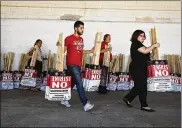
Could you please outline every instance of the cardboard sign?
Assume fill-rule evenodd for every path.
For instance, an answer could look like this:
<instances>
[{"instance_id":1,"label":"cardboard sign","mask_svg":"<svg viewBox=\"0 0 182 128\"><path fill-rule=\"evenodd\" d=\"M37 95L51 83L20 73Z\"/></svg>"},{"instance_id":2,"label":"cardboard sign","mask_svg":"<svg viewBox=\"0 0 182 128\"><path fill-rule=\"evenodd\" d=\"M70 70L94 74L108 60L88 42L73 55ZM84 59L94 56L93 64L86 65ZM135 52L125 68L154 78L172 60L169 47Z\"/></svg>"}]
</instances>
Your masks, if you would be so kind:
<instances>
[{"instance_id":1,"label":"cardboard sign","mask_svg":"<svg viewBox=\"0 0 182 128\"><path fill-rule=\"evenodd\" d=\"M71 76L48 76L47 79L47 84L45 94L45 98L52 101L56 101L69 100L71 99Z\"/></svg>"},{"instance_id":2,"label":"cardboard sign","mask_svg":"<svg viewBox=\"0 0 182 128\"><path fill-rule=\"evenodd\" d=\"M170 76L170 72L167 60L155 60L151 62L148 67L148 77L164 77L162 76L166 77L164 76Z\"/></svg>"},{"instance_id":3,"label":"cardboard sign","mask_svg":"<svg viewBox=\"0 0 182 128\"><path fill-rule=\"evenodd\" d=\"M101 74L102 70L98 69L100 70L96 69L89 69L88 75L88 79L91 80L100 80L101 78Z\"/></svg>"},{"instance_id":4,"label":"cardboard sign","mask_svg":"<svg viewBox=\"0 0 182 128\"><path fill-rule=\"evenodd\" d=\"M181 75L179 74L171 74L171 84L173 88L173 91L176 92L181 92L181 85L182 87L181 79Z\"/></svg>"},{"instance_id":5,"label":"cardboard sign","mask_svg":"<svg viewBox=\"0 0 182 128\"><path fill-rule=\"evenodd\" d=\"M13 74L11 73L2 73L2 77L1 90L5 90L14 89L13 78Z\"/></svg>"},{"instance_id":6,"label":"cardboard sign","mask_svg":"<svg viewBox=\"0 0 182 128\"><path fill-rule=\"evenodd\" d=\"M129 85L130 87L130 78L129 73L126 73L122 72L117 74L118 75L118 79L117 90L129 90L130 89Z\"/></svg>"},{"instance_id":7,"label":"cardboard sign","mask_svg":"<svg viewBox=\"0 0 182 128\"><path fill-rule=\"evenodd\" d=\"M107 87L107 90L114 91L115 91L117 87L117 83L118 77L116 73L111 73L110 71L109 76L109 78L107 79L109 79Z\"/></svg>"},{"instance_id":8,"label":"cardboard sign","mask_svg":"<svg viewBox=\"0 0 182 128\"><path fill-rule=\"evenodd\" d=\"M36 86L36 82L37 72L35 70L31 69L25 69L25 71L21 80L21 84L22 86L35 87Z\"/></svg>"},{"instance_id":9,"label":"cardboard sign","mask_svg":"<svg viewBox=\"0 0 182 128\"><path fill-rule=\"evenodd\" d=\"M14 84L14 88L19 88L22 75L23 74L17 72L13 74Z\"/></svg>"},{"instance_id":10,"label":"cardboard sign","mask_svg":"<svg viewBox=\"0 0 182 128\"><path fill-rule=\"evenodd\" d=\"M148 86L147 84L148 88L148 91L164 92L168 91L172 91L173 89L171 85L171 77L169 76L165 77L162 77L148 78Z\"/></svg>"},{"instance_id":11,"label":"cardboard sign","mask_svg":"<svg viewBox=\"0 0 182 128\"><path fill-rule=\"evenodd\" d=\"M83 80L83 86L86 92L87 91L98 91L98 88L100 84L101 74L102 70L100 69L93 69L85 68L85 72Z\"/></svg>"}]
</instances>

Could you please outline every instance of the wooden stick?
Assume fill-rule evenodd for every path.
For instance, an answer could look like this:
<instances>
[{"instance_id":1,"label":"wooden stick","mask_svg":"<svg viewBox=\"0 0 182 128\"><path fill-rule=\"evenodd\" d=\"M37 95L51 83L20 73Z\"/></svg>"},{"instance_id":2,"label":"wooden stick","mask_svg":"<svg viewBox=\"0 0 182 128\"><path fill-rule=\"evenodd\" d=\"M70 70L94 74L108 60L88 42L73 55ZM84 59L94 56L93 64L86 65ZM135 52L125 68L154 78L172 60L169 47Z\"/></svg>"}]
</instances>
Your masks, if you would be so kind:
<instances>
[{"instance_id":1,"label":"wooden stick","mask_svg":"<svg viewBox=\"0 0 182 128\"><path fill-rule=\"evenodd\" d=\"M57 46L58 47L57 51L56 64L56 70L61 71L63 71L64 65L63 61L64 63L64 49L62 45L63 35L61 32L59 35L59 38Z\"/></svg>"},{"instance_id":2,"label":"wooden stick","mask_svg":"<svg viewBox=\"0 0 182 128\"><path fill-rule=\"evenodd\" d=\"M38 47L36 44L34 47L36 49L33 53L32 58L30 64L31 67L35 67L37 57L39 48Z\"/></svg>"},{"instance_id":3,"label":"wooden stick","mask_svg":"<svg viewBox=\"0 0 182 128\"><path fill-rule=\"evenodd\" d=\"M21 53L19 64L18 71L21 71L22 69L23 60L25 55L24 53Z\"/></svg>"},{"instance_id":4,"label":"wooden stick","mask_svg":"<svg viewBox=\"0 0 182 128\"><path fill-rule=\"evenodd\" d=\"M52 62L51 59L52 61L51 50L49 50L48 57L48 69L51 69L52 67Z\"/></svg>"},{"instance_id":5,"label":"wooden stick","mask_svg":"<svg viewBox=\"0 0 182 128\"><path fill-rule=\"evenodd\" d=\"M101 32L97 32L96 34L95 41L95 45L93 54L92 63L92 64L97 65L99 65L99 61L100 53L101 43L102 33Z\"/></svg>"},{"instance_id":6,"label":"wooden stick","mask_svg":"<svg viewBox=\"0 0 182 128\"><path fill-rule=\"evenodd\" d=\"M7 71L8 69L8 65L7 56L4 52L3 56L4 60L4 70Z\"/></svg>"},{"instance_id":7,"label":"wooden stick","mask_svg":"<svg viewBox=\"0 0 182 128\"><path fill-rule=\"evenodd\" d=\"M12 67L12 65L14 58L14 53L12 52L8 52L8 67L7 71L11 71Z\"/></svg>"},{"instance_id":8,"label":"wooden stick","mask_svg":"<svg viewBox=\"0 0 182 128\"><path fill-rule=\"evenodd\" d=\"M151 45L155 44L156 42L157 44L156 31L155 26L153 29L152 27L150 33L151 41ZM159 57L158 48L154 48L152 51L153 55L153 57L155 60L159 60Z\"/></svg>"},{"instance_id":9,"label":"wooden stick","mask_svg":"<svg viewBox=\"0 0 182 128\"><path fill-rule=\"evenodd\" d=\"M111 72L112 71L114 74L116 72L116 68L118 60L118 56L115 56L112 66Z\"/></svg>"},{"instance_id":10,"label":"wooden stick","mask_svg":"<svg viewBox=\"0 0 182 128\"><path fill-rule=\"evenodd\" d=\"M52 60L52 69L56 69L56 63L57 59L56 61L57 57L56 53L52 53L54 54L51 56L53 56L51 62Z\"/></svg>"},{"instance_id":11,"label":"wooden stick","mask_svg":"<svg viewBox=\"0 0 182 128\"><path fill-rule=\"evenodd\" d=\"M119 72L123 72L124 62L124 55L123 54L119 54Z\"/></svg>"},{"instance_id":12,"label":"wooden stick","mask_svg":"<svg viewBox=\"0 0 182 128\"><path fill-rule=\"evenodd\" d=\"M126 72L129 72L129 66L131 62L131 56L129 56L128 59Z\"/></svg>"}]
</instances>

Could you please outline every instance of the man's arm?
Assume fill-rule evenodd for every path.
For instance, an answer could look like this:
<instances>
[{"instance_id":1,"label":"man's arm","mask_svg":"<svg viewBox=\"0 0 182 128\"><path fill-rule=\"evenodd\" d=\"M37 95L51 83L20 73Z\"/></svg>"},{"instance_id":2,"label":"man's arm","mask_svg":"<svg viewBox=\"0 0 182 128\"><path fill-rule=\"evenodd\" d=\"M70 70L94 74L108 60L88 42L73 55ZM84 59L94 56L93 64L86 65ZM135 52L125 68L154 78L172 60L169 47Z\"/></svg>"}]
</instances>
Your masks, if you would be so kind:
<instances>
[{"instance_id":1,"label":"man's arm","mask_svg":"<svg viewBox=\"0 0 182 128\"><path fill-rule=\"evenodd\" d=\"M92 48L91 50L83 50L83 54L88 54L93 53L93 52Z\"/></svg>"},{"instance_id":2,"label":"man's arm","mask_svg":"<svg viewBox=\"0 0 182 128\"><path fill-rule=\"evenodd\" d=\"M83 50L83 54L88 54L93 53L94 49L94 47L90 50Z\"/></svg>"},{"instance_id":3,"label":"man's arm","mask_svg":"<svg viewBox=\"0 0 182 128\"><path fill-rule=\"evenodd\" d=\"M67 48L68 47L64 46L64 54L67 52Z\"/></svg>"}]
</instances>

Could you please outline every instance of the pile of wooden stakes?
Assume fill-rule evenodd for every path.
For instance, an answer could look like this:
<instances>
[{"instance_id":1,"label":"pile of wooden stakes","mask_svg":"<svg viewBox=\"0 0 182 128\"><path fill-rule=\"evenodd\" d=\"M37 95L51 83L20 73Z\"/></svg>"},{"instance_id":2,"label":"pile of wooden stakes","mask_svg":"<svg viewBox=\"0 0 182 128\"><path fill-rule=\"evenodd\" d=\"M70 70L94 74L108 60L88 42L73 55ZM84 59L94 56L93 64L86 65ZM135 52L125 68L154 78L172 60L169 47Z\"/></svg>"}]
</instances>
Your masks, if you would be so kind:
<instances>
[{"instance_id":1,"label":"pile of wooden stakes","mask_svg":"<svg viewBox=\"0 0 182 128\"><path fill-rule=\"evenodd\" d=\"M158 43L157 40L156 34L156 30L155 27L153 28L151 28L150 33L149 31L151 41L151 45ZM154 48L152 51L153 55L153 59L155 60L159 60L159 55L158 48Z\"/></svg>"},{"instance_id":2,"label":"pile of wooden stakes","mask_svg":"<svg viewBox=\"0 0 182 128\"><path fill-rule=\"evenodd\" d=\"M114 72L112 73L119 72L124 72L124 67L125 59L125 55L124 54L120 54L118 55L114 55L111 62L110 63L109 68L109 72ZM87 64L91 64L92 56L91 56L87 54L88 55L85 54L84 56L83 54L82 65L83 70L85 67L86 62Z\"/></svg>"},{"instance_id":3,"label":"pile of wooden stakes","mask_svg":"<svg viewBox=\"0 0 182 128\"><path fill-rule=\"evenodd\" d=\"M177 55L164 55L164 59L167 60L168 60L168 64L170 68L170 72L173 73L181 74L181 56Z\"/></svg>"},{"instance_id":4,"label":"pile of wooden stakes","mask_svg":"<svg viewBox=\"0 0 182 128\"><path fill-rule=\"evenodd\" d=\"M24 71L25 67L26 65L27 67L28 59L28 55L23 53L22 53L20 57L19 65L18 70L20 71Z\"/></svg>"},{"instance_id":5,"label":"pile of wooden stakes","mask_svg":"<svg viewBox=\"0 0 182 128\"><path fill-rule=\"evenodd\" d=\"M15 53L13 52L8 52L8 53L3 55L4 61L4 71L12 71L12 66L14 59L14 57Z\"/></svg>"}]
</instances>

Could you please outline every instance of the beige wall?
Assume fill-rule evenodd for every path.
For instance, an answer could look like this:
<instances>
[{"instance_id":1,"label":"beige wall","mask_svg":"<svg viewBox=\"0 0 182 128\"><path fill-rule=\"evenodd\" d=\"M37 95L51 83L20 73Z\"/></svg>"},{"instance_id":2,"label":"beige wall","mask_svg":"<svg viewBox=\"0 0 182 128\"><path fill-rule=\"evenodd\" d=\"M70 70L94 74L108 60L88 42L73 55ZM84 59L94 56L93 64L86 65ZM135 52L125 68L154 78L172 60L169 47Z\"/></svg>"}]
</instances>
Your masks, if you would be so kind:
<instances>
[{"instance_id":1,"label":"beige wall","mask_svg":"<svg viewBox=\"0 0 182 128\"><path fill-rule=\"evenodd\" d=\"M181 1L111 1L78 1L23 1L1 1L1 18L9 18L32 19L55 19L59 20L62 15L66 14L81 15L81 20L90 21L106 21L129 22L151 22L174 23L181 23Z\"/></svg>"}]
</instances>

